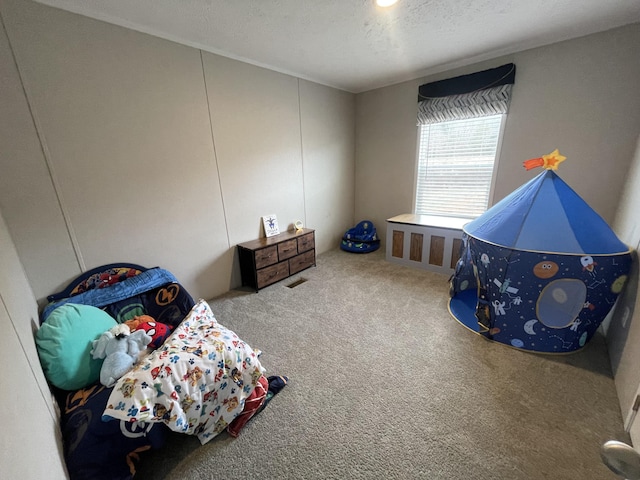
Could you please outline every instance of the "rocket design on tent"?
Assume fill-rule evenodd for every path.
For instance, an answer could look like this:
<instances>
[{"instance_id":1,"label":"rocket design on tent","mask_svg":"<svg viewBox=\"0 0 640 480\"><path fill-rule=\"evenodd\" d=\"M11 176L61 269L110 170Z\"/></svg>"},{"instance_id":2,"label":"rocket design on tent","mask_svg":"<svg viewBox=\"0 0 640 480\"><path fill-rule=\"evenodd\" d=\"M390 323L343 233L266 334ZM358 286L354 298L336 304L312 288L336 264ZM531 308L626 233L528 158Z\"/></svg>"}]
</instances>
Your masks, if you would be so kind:
<instances>
[{"instance_id":1,"label":"rocket design on tent","mask_svg":"<svg viewBox=\"0 0 640 480\"><path fill-rule=\"evenodd\" d=\"M580 349L588 342L611 309L625 284L631 263L630 250L592 208L555 173L557 165L566 159L556 150L550 154L524 162L525 168L545 167L544 171L506 197L479 217L464 226L461 253L451 280L451 298L448 306L451 314L466 327L491 339L524 350L551 353L565 353Z\"/></svg>"}]
</instances>

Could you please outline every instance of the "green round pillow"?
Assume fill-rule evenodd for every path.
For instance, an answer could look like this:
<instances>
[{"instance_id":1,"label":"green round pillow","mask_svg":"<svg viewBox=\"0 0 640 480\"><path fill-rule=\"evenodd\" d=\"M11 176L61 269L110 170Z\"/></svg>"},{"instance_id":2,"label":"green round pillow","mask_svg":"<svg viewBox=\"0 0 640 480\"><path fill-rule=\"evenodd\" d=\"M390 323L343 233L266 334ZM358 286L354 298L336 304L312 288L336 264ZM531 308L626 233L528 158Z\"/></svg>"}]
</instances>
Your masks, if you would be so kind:
<instances>
[{"instance_id":1,"label":"green round pillow","mask_svg":"<svg viewBox=\"0 0 640 480\"><path fill-rule=\"evenodd\" d=\"M98 381L103 359L93 359L90 353L92 348L92 342L105 332L118 324L109 314L93 306L68 303L54 309L36 333L36 344L41 363L46 377L53 385L64 390L78 390Z\"/></svg>"}]
</instances>

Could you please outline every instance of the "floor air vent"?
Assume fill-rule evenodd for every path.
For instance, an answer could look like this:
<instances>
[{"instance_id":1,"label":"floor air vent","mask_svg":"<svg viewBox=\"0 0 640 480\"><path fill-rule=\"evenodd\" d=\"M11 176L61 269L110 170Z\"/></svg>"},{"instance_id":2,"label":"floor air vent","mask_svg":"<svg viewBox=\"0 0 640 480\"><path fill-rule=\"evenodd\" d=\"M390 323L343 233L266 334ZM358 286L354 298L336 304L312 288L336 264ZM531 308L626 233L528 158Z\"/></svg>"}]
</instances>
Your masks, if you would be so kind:
<instances>
[{"instance_id":1,"label":"floor air vent","mask_svg":"<svg viewBox=\"0 0 640 480\"><path fill-rule=\"evenodd\" d=\"M306 282L307 280L308 279L301 278L297 280L286 286L289 288L293 288L296 287L301 284Z\"/></svg>"}]
</instances>

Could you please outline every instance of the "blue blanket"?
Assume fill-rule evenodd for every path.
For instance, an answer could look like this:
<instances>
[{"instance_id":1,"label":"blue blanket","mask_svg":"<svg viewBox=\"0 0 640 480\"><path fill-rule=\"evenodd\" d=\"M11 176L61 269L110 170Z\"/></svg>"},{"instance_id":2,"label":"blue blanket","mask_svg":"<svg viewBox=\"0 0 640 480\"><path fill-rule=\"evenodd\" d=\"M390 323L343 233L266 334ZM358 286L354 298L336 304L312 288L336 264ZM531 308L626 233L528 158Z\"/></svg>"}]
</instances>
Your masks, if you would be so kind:
<instances>
[{"instance_id":1,"label":"blue blanket","mask_svg":"<svg viewBox=\"0 0 640 480\"><path fill-rule=\"evenodd\" d=\"M100 308L145 292L157 287L171 283L177 283L177 279L169 271L159 268L153 268L141 273L138 275L104 288L90 290L80 294L48 304L43 310L42 315L42 322L44 322L54 309L67 303L74 303L94 306Z\"/></svg>"}]
</instances>

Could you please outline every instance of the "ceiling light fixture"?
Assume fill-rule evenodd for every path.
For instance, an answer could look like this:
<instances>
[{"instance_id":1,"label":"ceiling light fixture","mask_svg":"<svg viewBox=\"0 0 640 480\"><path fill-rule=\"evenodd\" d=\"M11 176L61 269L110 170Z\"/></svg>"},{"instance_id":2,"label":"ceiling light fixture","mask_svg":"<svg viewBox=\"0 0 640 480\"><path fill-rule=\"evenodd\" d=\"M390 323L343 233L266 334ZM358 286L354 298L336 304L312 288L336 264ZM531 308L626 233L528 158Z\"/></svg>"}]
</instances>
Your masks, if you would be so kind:
<instances>
[{"instance_id":1,"label":"ceiling light fixture","mask_svg":"<svg viewBox=\"0 0 640 480\"><path fill-rule=\"evenodd\" d=\"M376 4L381 7L389 7L397 3L397 0L376 0Z\"/></svg>"}]
</instances>

